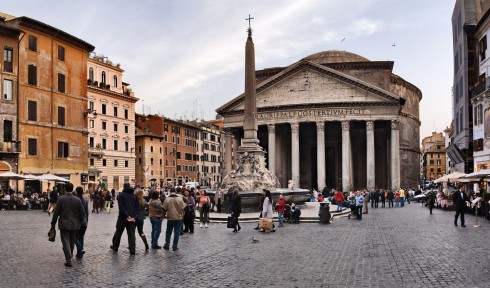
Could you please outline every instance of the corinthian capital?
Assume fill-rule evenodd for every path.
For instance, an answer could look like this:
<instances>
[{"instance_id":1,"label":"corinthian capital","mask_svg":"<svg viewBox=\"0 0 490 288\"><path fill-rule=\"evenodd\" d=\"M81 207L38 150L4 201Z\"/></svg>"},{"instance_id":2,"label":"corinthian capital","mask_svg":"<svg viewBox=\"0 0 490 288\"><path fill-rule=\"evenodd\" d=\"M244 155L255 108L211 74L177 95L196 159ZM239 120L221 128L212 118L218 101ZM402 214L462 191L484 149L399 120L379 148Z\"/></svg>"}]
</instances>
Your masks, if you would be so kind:
<instances>
[{"instance_id":1,"label":"corinthian capital","mask_svg":"<svg viewBox=\"0 0 490 288\"><path fill-rule=\"evenodd\" d=\"M272 134L273 133L275 133L275 128L276 128L275 124L271 123L269 124L267 124L268 130L268 132Z\"/></svg>"},{"instance_id":2,"label":"corinthian capital","mask_svg":"<svg viewBox=\"0 0 490 288\"><path fill-rule=\"evenodd\" d=\"M366 121L366 130L371 131L375 130L374 129L374 121Z\"/></svg>"},{"instance_id":3,"label":"corinthian capital","mask_svg":"<svg viewBox=\"0 0 490 288\"><path fill-rule=\"evenodd\" d=\"M324 130L325 124L326 123L322 121L318 121L317 123L316 121L316 125L317 131L323 132Z\"/></svg>"},{"instance_id":4,"label":"corinthian capital","mask_svg":"<svg viewBox=\"0 0 490 288\"><path fill-rule=\"evenodd\" d=\"M391 120L391 129L394 130L398 130L399 128L399 121L397 120Z\"/></svg>"},{"instance_id":5,"label":"corinthian capital","mask_svg":"<svg viewBox=\"0 0 490 288\"><path fill-rule=\"evenodd\" d=\"M341 121L341 126L343 131L349 131L350 129L350 122L348 121Z\"/></svg>"},{"instance_id":6,"label":"corinthian capital","mask_svg":"<svg viewBox=\"0 0 490 288\"><path fill-rule=\"evenodd\" d=\"M290 123L291 127L292 134L293 133L298 133L299 131L299 123Z\"/></svg>"}]
</instances>

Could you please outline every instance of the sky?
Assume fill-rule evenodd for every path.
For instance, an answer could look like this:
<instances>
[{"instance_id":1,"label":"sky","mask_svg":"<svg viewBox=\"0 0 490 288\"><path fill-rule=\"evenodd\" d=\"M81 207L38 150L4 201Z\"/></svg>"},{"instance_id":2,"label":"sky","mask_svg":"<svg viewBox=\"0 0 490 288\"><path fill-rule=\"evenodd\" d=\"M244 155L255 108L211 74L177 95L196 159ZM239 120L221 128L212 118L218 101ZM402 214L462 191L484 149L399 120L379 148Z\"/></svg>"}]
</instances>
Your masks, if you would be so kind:
<instances>
[{"instance_id":1,"label":"sky","mask_svg":"<svg viewBox=\"0 0 490 288\"><path fill-rule=\"evenodd\" d=\"M105 55L114 63L120 63L124 70L123 81L129 83L139 100L136 104L136 112L143 113L160 114L173 119L214 119L218 108L244 91L244 49L248 24L245 18L251 15L256 58L256 69L290 65L311 54L327 50L344 50L358 54L374 61L394 61L394 72L422 90L423 98L420 103L421 139L435 131L440 132L450 125L452 116L451 103L453 71L451 16L455 1L441 0L246 0L83 0L0 0L0 11L15 16L26 16L41 21L78 37L95 46L95 53Z\"/></svg>"}]
</instances>

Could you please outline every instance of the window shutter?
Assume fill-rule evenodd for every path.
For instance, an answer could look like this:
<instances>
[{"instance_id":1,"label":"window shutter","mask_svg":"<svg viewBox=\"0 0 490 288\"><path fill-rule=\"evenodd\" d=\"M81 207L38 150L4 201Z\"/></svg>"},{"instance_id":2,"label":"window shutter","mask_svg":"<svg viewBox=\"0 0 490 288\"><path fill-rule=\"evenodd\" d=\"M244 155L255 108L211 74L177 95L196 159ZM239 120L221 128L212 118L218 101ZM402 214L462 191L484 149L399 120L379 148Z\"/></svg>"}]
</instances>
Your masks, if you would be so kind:
<instances>
[{"instance_id":1,"label":"window shutter","mask_svg":"<svg viewBox=\"0 0 490 288\"><path fill-rule=\"evenodd\" d=\"M60 106L58 106L58 125L63 126L65 126L65 108Z\"/></svg>"},{"instance_id":2,"label":"window shutter","mask_svg":"<svg viewBox=\"0 0 490 288\"><path fill-rule=\"evenodd\" d=\"M28 101L28 120L33 121L37 121L37 102L35 101Z\"/></svg>"},{"instance_id":3,"label":"window shutter","mask_svg":"<svg viewBox=\"0 0 490 288\"><path fill-rule=\"evenodd\" d=\"M62 93L65 93L65 75L60 73L58 73L58 91Z\"/></svg>"},{"instance_id":4,"label":"window shutter","mask_svg":"<svg viewBox=\"0 0 490 288\"><path fill-rule=\"evenodd\" d=\"M28 65L28 84L33 85L37 85L37 67L34 65Z\"/></svg>"}]
</instances>

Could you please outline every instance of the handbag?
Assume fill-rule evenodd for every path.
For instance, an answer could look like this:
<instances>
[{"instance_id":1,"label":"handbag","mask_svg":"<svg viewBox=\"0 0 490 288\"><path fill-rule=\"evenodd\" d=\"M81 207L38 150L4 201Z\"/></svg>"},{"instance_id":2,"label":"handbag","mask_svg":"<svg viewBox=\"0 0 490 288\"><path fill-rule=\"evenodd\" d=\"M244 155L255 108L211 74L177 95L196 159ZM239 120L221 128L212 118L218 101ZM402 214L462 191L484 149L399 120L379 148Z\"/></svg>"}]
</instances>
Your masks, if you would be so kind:
<instances>
[{"instance_id":1,"label":"handbag","mask_svg":"<svg viewBox=\"0 0 490 288\"><path fill-rule=\"evenodd\" d=\"M48 233L48 240L52 242L55 242L56 234L56 229L54 228L50 228L49 232Z\"/></svg>"},{"instance_id":2,"label":"handbag","mask_svg":"<svg viewBox=\"0 0 490 288\"><path fill-rule=\"evenodd\" d=\"M260 218L259 221L259 229L264 230L272 230L273 228L273 223L272 219L268 218Z\"/></svg>"},{"instance_id":3,"label":"handbag","mask_svg":"<svg viewBox=\"0 0 490 288\"><path fill-rule=\"evenodd\" d=\"M227 223L227 228L230 228L235 229L236 227L236 222L235 220L236 218L232 216L228 216Z\"/></svg>"}]
</instances>

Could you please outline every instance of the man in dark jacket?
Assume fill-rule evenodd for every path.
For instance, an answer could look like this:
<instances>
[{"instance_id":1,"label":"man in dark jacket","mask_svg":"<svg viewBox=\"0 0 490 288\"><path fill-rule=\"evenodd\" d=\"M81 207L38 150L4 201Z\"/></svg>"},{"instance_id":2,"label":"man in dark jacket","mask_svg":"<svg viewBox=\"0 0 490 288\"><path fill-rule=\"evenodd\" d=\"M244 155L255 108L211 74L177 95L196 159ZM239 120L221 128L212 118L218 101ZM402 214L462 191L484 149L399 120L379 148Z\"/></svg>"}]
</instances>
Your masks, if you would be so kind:
<instances>
[{"instance_id":1,"label":"man in dark jacket","mask_svg":"<svg viewBox=\"0 0 490 288\"><path fill-rule=\"evenodd\" d=\"M69 182L65 184L65 194L58 199L50 227L54 228L59 217L58 227L60 231L60 236L66 261L64 266L71 267L72 265L71 261L73 257L73 252L75 244L75 240L78 236L78 232L83 224L86 224L85 212L81 201L79 198L72 194L73 190L73 184Z\"/></svg>"},{"instance_id":2,"label":"man in dark jacket","mask_svg":"<svg viewBox=\"0 0 490 288\"><path fill-rule=\"evenodd\" d=\"M390 209L391 207L392 209L393 205L394 194L392 190L389 190L388 193L387 197L389 206Z\"/></svg>"},{"instance_id":3,"label":"man in dark jacket","mask_svg":"<svg viewBox=\"0 0 490 288\"><path fill-rule=\"evenodd\" d=\"M466 227L465 222L464 216L464 212L466 208L466 202L470 200L465 192L465 186L461 185L458 191L454 192L454 200L456 208L455 220L454 221L455 226L457 226L457 224L458 216L461 215L461 227Z\"/></svg>"},{"instance_id":4,"label":"man in dark jacket","mask_svg":"<svg viewBox=\"0 0 490 288\"><path fill-rule=\"evenodd\" d=\"M118 219L116 225L116 230L112 240L112 244L110 247L113 251L117 252L120 244L121 237L125 229L127 233L128 237L129 250L131 255L135 255L135 239L136 217L138 204L137 199L134 194L134 188L130 187L129 183L125 183L124 188L121 194L117 198L118 202L119 212Z\"/></svg>"}]
</instances>

